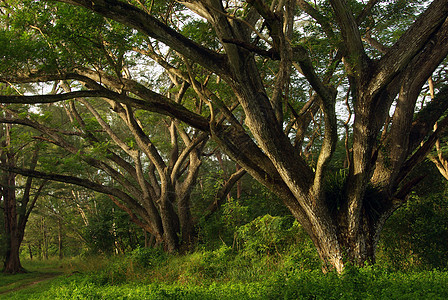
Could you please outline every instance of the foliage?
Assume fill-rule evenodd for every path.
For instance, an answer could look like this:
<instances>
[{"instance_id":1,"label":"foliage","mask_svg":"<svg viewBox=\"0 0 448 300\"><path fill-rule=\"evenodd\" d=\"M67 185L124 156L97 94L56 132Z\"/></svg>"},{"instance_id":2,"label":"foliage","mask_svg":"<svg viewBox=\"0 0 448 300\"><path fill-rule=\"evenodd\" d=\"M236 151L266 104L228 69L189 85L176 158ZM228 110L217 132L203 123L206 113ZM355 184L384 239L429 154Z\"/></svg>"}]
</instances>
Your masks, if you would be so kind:
<instances>
[{"instance_id":1,"label":"foliage","mask_svg":"<svg viewBox=\"0 0 448 300\"><path fill-rule=\"evenodd\" d=\"M113 218L112 211L111 210L107 211L103 211L99 214L94 215L90 220L89 224L85 228L85 233L87 245L93 253L102 253L111 254L114 249L114 241L115 241L113 229Z\"/></svg>"},{"instance_id":2,"label":"foliage","mask_svg":"<svg viewBox=\"0 0 448 300\"><path fill-rule=\"evenodd\" d=\"M137 247L134 251L133 249L131 256L133 261L134 261L144 268L151 268L157 267L162 265L167 262L168 257L166 253L160 248Z\"/></svg>"},{"instance_id":3,"label":"foliage","mask_svg":"<svg viewBox=\"0 0 448 300\"><path fill-rule=\"evenodd\" d=\"M217 247L223 243L230 245L234 244L235 229L249 221L248 207L240 204L240 202L230 197L227 202L223 204L221 209L207 220L203 218L198 226L199 236L200 243L208 249Z\"/></svg>"},{"instance_id":4,"label":"foliage","mask_svg":"<svg viewBox=\"0 0 448 300\"><path fill-rule=\"evenodd\" d=\"M329 204L329 207L332 212L336 212L339 208L342 203L343 203L345 195L344 194L344 187L346 184L347 174L346 170L342 169L333 173L328 174L325 183L325 191L326 197L325 197Z\"/></svg>"},{"instance_id":5,"label":"foliage","mask_svg":"<svg viewBox=\"0 0 448 300\"><path fill-rule=\"evenodd\" d=\"M258 217L268 214L281 216L290 215L288 211L275 194L249 176L244 176L239 183L241 187L241 193L240 198L236 198L235 188L233 189L220 208L212 215L208 219L202 218L197 227L199 239L199 247L209 249L213 249L221 246L223 242L227 245L234 247L236 230L241 226L244 225ZM197 186L192 198L192 203L195 215L200 217L202 212L215 196L219 189L224 183L225 177L222 169L215 172L213 168L212 162L206 162L210 165L208 169L204 167L202 177L199 179L201 183ZM231 167L225 166L228 170Z\"/></svg>"},{"instance_id":6,"label":"foliage","mask_svg":"<svg viewBox=\"0 0 448 300\"><path fill-rule=\"evenodd\" d=\"M269 255L279 251L287 245L297 241L299 237L299 226L297 223L291 224L294 221L290 218L282 217L273 217L270 215L266 215L257 218L244 226L239 227L236 233L239 244L243 252L249 255L265 254Z\"/></svg>"},{"instance_id":7,"label":"foliage","mask_svg":"<svg viewBox=\"0 0 448 300\"><path fill-rule=\"evenodd\" d=\"M134 224L130 222L129 217L126 213L116 207L109 198L103 195L97 195L98 197L93 200L95 203L95 210L89 216L89 222L84 229L84 235L87 245L92 253L99 253L110 254L115 251L124 252L134 249L139 246L143 241L141 236L137 236L137 234L141 235L141 230Z\"/></svg>"},{"instance_id":8,"label":"foliage","mask_svg":"<svg viewBox=\"0 0 448 300\"><path fill-rule=\"evenodd\" d=\"M420 196L415 193L412 194L406 205L401 208L391 217L386 226L382 237L381 252L383 263L395 268L419 268L428 269L437 268L446 269L448 266L448 198L445 191L424 196Z\"/></svg>"},{"instance_id":9,"label":"foliage","mask_svg":"<svg viewBox=\"0 0 448 300\"><path fill-rule=\"evenodd\" d=\"M220 281L222 274L217 274L213 282L207 281L185 281L183 276L174 281L155 281L153 272L147 275L147 282L143 282L132 279L121 281L101 281L97 275L105 272L98 270L92 273L69 273L50 282L42 283L11 293L0 295L0 299L429 299L446 299L448 292L446 285L448 278L448 272L436 271L390 272L386 269L369 267L362 268L348 267L341 276L333 272L324 274L317 270L285 270L280 263L276 269L271 269L269 273L265 272L256 274L249 282L235 277L230 280ZM105 266L108 270L117 266L117 260L108 260L111 265ZM179 262L173 255L167 264L175 264ZM233 263L225 253L226 258L222 262ZM198 276L198 274L185 273L185 276ZM163 268L158 272L164 272Z\"/></svg>"}]
</instances>

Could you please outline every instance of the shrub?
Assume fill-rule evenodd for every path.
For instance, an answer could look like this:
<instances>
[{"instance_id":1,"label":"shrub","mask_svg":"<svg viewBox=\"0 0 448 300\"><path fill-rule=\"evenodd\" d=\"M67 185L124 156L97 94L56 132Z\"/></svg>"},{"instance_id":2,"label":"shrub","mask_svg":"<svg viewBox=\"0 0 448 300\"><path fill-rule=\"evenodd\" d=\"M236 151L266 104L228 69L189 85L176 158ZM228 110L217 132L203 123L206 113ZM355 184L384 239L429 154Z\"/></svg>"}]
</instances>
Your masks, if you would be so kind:
<instances>
[{"instance_id":1,"label":"shrub","mask_svg":"<svg viewBox=\"0 0 448 300\"><path fill-rule=\"evenodd\" d=\"M151 248L139 247L132 251L131 256L132 260L144 268L157 267L165 264L168 258L168 254L164 252L162 248Z\"/></svg>"},{"instance_id":2,"label":"shrub","mask_svg":"<svg viewBox=\"0 0 448 300\"><path fill-rule=\"evenodd\" d=\"M95 284L99 286L111 285L122 284L126 282L127 280L129 268L133 268L129 261L129 260L122 256L112 258L103 270L99 270L95 272L93 272L86 276L86 282Z\"/></svg>"},{"instance_id":3,"label":"shrub","mask_svg":"<svg viewBox=\"0 0 448 300\"><path fill-rule=\"evenodd\" d=\"M284 268L288 270L292 270L296 269L303 270L313 270L320 269L321 263L315 247L309 239L308 239L295 246L292 246L288 252L284 256Z\"/></svg>"},{"instance_id":4,"label":"shrub","mask_svg":"<svg viewBox=\"0 0 448 300\"><path fill-rule=\"evenodd\" d=\"M210 249L219 248L223 242L226 244L234 244L235 230L240 226L247 223L250 219L248 213L248 207L243 205L238 201L232 198L230 198L227 202L223 204L220 210L214 214L211 218L205 219L201 219L198 229L199 240L203 248Z\"/></svg>"},{"instance_id":5,"label":"shrub","mask_svg":"<svg viewBox=\"0 0 448 300\"><path fill-rule=\"evenodd\" d=\"M382 263L398 269L415 268L431 269L436 268L444 269L448 267L448 199L443 192L427 196L419 196L414 193L405 205L396 212L388 221L383 232L379 256Z\"/></svg>"},{"instance_id":6,"label":"shrub","mask_svg":"<svg viewBox=\"0 0 448 300\"><path fill-rule=\"evenodd\" d=\"M289 245L294 244L297 240L300 234L300 226L297 224L292 222L292 219L288 217L274 217L270 215L266 215L257 218L251 222L238 228L236 232L239 250L249 256L252 256L262 254L271 254L283 250Z\"/></svg>"},{"instance_id":7,"label":"shrub","mask_svg":"<svg viewBox=\"0 0 448 300\"><path fill-rule=\"evenodd\" d=\"M226 277L228 271L233 267L233 260L235 256L231 248L223 244L220 248L212 251L197 251L191 254L188 259L184 260L179 278L181 282L203 282L204 279L220 280Z\"/></svg>"}]
</instances>

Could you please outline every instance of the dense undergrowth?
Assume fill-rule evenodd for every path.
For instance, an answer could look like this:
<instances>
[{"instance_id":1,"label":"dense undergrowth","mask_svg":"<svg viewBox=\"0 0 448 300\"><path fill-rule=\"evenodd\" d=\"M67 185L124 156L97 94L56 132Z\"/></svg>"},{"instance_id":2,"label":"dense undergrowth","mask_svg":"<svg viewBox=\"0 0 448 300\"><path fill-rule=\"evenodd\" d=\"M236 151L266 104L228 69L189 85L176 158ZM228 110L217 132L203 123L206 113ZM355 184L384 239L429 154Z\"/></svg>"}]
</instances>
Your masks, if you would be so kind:
<instances>
[{"instance_id":1,"label":"dense undergrowth","mask_svg":"<svg viewBox=\"0 0 448 300\"><path fill-rule=\"evenodd\" d=\"M11 293L0 295L0 299L448 299L448 272L435 270L429 271L393 271L378 266L361 268L349 267L340 275L333 273L324 274L318 269L310 269L291 260L292 252L269 255L257 255L250 258L236 254L224 245L221 249L214 251L198 251L184 256L162 254L155 250L141 249L129 255L109 257L96 257L80 258L64 261L58 269L66 273L53 281Z\"/></svg>"},{"instance_id":2,"label":"dense undergrowth","mask_svg":"<svg viewBox=\"0 0 448 300\"><path fill-rule=\"evenodd\" d=\"M54 260L43 263L39 261L26 261L24 266L33 273L18 275L29 279L33 274L37 277L56 271L64 274L55 279L9 293L0 294L0 299L429 299L448 299L448 273L445 269L433 270L417 265L400 270L390 263L384 253L377 265L360 268L348 266L343 274L329 273L324 275L320 269L319 260L311 243L298 224L287 219L266 215L238 228L231 245L224 244L211 250L204 245L187 254L167 254L159 249L147 248L138 248L124 255L108 256L82 256L61 261ZM0 288L5 285L0 276Z\"/></svg>"}]
</instances>

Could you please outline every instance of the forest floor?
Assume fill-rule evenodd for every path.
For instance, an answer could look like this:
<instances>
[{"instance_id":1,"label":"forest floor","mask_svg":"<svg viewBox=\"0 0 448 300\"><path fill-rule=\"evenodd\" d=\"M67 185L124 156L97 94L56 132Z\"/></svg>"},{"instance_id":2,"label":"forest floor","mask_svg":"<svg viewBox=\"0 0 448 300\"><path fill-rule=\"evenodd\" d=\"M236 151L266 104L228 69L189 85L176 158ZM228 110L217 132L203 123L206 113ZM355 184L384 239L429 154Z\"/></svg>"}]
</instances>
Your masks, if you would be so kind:
<instances>
[{"instance_id":1,"label":"forest floor","mask_svg":"<svg viewBox=\"0 0 448 300\"><path fill-rule=\"evenodd\" d=\"M26 273L21 273L12 275L0 273L0 299L10 299L10 295L18 292L25 291L25 295L29 289L30 293L37 290L40 291L45 290L45 287L49 287L54 280L72 270L70 269L66 270L62 269L62 265L56 260L41 261L37 260L29 261L25 260L22 264L27 271Z\"/></svg>"},{"instance_id":2,"label":"forest floor","mask_svg":"<svg viewBox=\"0 0 448 300\"><path fill-rule=\"evenodd\" d=\"M4 285L0 284L0 298L2 298L8 294L21 290L32 287L43 282L53 279L63 274L62 272L35 273L31 273L19 274L17 280L8 284ZM8 276L13 276L12 274Z\"/></svg>"},{"instance_id":3,"label":"forest floor","mask_svg":"<svg viewBox=\"0 0 448 300\"><path fill-rule=\"evenodd\" d=\"M219 300L304 299L363 299L379 300L384 299L448 299L448 270L409 270L405 271L393 270L379 266L371 266L363 268L349 267L341 274L330 272L324 275L319 268L306 268L295 263L285 260L285 256L265 255L250 259L222 251L200 251L184 256L155 257L141 256L146 251L140 251L139 255L88 257L64 261L54 260L24 262L24 266L29 272L24 274L10 275L0 274L0 299L19 300L75 299L80 300L103 299L167 300L176 299L192 300L201 299Z\"/></svg>"}]
</instances>

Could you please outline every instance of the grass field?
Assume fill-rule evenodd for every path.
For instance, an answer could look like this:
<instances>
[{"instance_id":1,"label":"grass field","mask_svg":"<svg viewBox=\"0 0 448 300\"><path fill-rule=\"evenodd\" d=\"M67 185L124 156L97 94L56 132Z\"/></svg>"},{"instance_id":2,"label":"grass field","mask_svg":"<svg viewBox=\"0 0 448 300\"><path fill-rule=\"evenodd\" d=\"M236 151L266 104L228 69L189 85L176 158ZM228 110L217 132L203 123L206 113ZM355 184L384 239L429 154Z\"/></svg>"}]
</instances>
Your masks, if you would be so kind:
<instances>
[{"instance_id":1,"label":"grass field","mask_svg":"<svg viewBox=\"0 0 448 300\"><path fill-rule=\"evenodd\" d=\"M60 261L54 260L42 262L38 261L25 261L24 266L31 272L17 275L0 275L0 299L448 299L448 271L426 270L392 271L378 266L362 268L348 267L342 275L332 273L324 274L318 269L305 268L299 265L293 266L285 256L266 256L255 258L242 258L222 250L197 252L184 256L164 256L142 253L127 256L82 258Z\"/></svg>"}]
</instances>

